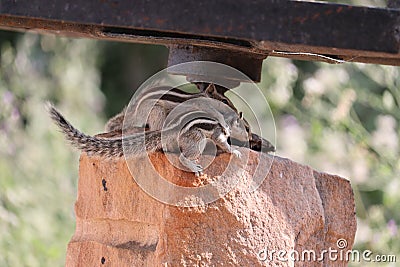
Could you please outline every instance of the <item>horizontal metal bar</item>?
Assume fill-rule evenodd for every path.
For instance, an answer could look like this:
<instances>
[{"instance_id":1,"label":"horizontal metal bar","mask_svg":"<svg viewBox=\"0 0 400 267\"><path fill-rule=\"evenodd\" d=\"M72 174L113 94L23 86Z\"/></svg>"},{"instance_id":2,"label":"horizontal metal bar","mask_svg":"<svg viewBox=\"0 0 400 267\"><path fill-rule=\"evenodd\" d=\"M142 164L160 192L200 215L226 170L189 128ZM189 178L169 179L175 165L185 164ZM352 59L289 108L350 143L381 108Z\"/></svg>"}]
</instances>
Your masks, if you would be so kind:
<instances>
[{"instance_id":1,"label":"horizontal metal bar","mask_svg":"<svg viewBox=\"0 0 400 267\"><path fill-rule=\"evenodd\" d=\"M88 0L84 1L72 0L57 0L49 2L42 0L21 1L0 0L0 29L32 29L44 32L52 32L77 36L124 41L165 44L178 44L193 45L227 49L259 54L268 54L293 58L299 58L298 53L309 53L299 57L303 59L336 62L330 58L383 64L400 65L400 10L362 7L333 4L292 1L262 0L264 1L228 0L211 1L201 0L158 0L148 1L142 0L130 1ZM322 54L330 57L318 57L310 54ZM285 54L280 52L290 52Z\"/></svg>"}]
</instances>

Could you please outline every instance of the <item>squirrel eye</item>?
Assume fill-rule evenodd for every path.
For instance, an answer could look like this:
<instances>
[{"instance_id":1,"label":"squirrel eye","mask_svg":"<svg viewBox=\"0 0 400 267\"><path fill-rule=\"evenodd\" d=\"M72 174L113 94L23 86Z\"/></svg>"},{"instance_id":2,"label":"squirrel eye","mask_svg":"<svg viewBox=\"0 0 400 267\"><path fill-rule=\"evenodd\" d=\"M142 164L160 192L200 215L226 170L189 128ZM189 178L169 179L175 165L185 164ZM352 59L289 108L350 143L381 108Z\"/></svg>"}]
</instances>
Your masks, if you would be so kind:
<instances>
[{"instance_id":1,"label":"squirrel eye","mask_svg":"<svg viewBox=\"0 0 400 267\"><path fill-rule=\"evenodd\" d=\"M222 102L227 105L229 104L227 100L228 99L222 99Z\"/></svg>"},{"instance_id":2,"label":"squirrel eye","mask_svg":"<svg viewBox=\"0 0 400 267\"><path fill-rule=\"evenodd\" d=\"M243 119L243 113L241 112L239 112L239 118L242 119Z\"/></svg>"}]
</instances>

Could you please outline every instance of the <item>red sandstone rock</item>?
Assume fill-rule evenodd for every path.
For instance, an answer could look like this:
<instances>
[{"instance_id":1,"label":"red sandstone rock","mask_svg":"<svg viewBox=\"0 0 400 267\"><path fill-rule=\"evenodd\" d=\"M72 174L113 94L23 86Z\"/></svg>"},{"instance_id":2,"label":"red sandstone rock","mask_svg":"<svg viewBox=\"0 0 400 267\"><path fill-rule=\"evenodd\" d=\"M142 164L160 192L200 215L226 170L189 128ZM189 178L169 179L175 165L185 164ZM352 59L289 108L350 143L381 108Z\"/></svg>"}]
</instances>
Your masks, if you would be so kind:
<instances>
[{"instance_id":1,"label":"red sandstone rock","mask_svg":"<svg viewBox=\"0 0 400 267\"><path fill-rule=\"evenodd\" d=\"M75 208L77 221L75 233L68 246L66 266L321 266L346 266L345 260L329 261L327 254L324 260L317 262L303 261L295 262L278 260L278 251L298 251L300 258L302 251L315 250L317 258L322 249L337 249L337 239L346 239L347 245L344 251L352 248L356 229L356 223L353 193L349 181L339 177L317 172L308 167L283 158L275 157L270 172L259 188L255 192L250 192L251 176L258 161L257 152L250 152L247 167L228 174L239 181L236 188L215 202L202 206L187 208L164 204L145 193L134 181L123 159L110 161L82 155L80 161L80 174L78 196ZM192 186L201 182L192 174L181 171L169 164L164 154L156 153L151 155L152 162L164 177L170 177L174 183L183 186ZM230 155L224 154L217 157L210 167L205 170L210 180L220 173L230 160ZM268 164L273 158L267 158L262 164ZM272 257L263 262L264 257L272 253Z\"/></svg>"}]
</instances>

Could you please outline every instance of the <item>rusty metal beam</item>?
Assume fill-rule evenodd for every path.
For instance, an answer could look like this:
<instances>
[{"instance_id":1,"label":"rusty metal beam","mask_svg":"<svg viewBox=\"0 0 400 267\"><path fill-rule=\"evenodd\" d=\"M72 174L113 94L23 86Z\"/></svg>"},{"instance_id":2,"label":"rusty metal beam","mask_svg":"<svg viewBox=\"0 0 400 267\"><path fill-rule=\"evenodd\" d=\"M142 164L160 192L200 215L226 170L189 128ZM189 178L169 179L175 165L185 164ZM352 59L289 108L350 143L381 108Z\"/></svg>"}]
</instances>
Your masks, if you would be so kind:
<instances>
[{"instance_id":1,"label":"rusty metal beam","mask_svg":"<svg viewBox=\"0 0 400 267\"><path fill-rule=\"evenodd\" d=\"M400 10L393 8L386 9L350 6L335 4L269 0L257 1L239 0L235 1L227 0L214 1L198 0L158 0L148 1L142 0L130 1L88 0L84 1L72 0L56 0L52 1L36 0L26 1L0 0L0 28L12 30L33 30L41 32L122 41L176 45L200 46L228 50L232 52L254 54L258 57L268 55L330 62L334 63L342 60L394 65L400 65Z\"/></svg>"}]
</instances>

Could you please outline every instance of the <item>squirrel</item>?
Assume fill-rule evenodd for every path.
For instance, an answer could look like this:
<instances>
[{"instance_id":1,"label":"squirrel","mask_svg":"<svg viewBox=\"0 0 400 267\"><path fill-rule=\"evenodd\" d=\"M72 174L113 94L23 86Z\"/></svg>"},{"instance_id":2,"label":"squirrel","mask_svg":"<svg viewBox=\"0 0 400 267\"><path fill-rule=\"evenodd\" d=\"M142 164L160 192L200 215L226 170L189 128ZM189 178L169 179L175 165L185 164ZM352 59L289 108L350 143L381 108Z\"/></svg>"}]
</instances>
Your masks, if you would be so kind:
<instances>
[{"instance_id":1,"label":"squirrel","mask_svg":"<svg viewBox=\"0 0 400 267\"><path fill-rule=\"evenodd\" d=\"M188 93L177 88L163 87L155 87L144 91L143 93L139 94L137 100L128 112L134 114L129 114L126 119L127 106L121 112L110 119L106 124L105 130L108 132L117 131L121 131L123 126L124 118L125 120L125 124L129 127L133 126L132 119L138 122L138 118L147 118L147 120L140 123L144 125L134 125L137 127L141 127L145 126L148 130L160 130L169 112L178 105L186 101L198 98L205 97L221 101L224 104L228 106L236 112L237 111L232 102L226 97L218 92L213 84L210 84L198 93ZM216 110L212 113L216 115L220 113ZM243 122L248 125L247 121Z\"/></svg>"},{"instance_id":2,"label":"squirrel","mask_svg":"<svg viewBox=\"0 0 400 267\"><path fill-rule=\"evenodd\" d=\"M118 114L110 119L106 125L106 132L122 131L123 123L126 119L124 127L130 127L133 125L132 120L137 120L143 118L147 118L147 120L140 123L143 125L135 125L142 128L144 125L147 130L161 130L164 122L170 111L176 107L176 106L193 99L206 97L217 100L226 105L242 117L238 112L236 108L230 100L216 89L215 84L197 83L196 84L201 93L188 93L176 88L162 87L156 87L146 91L138 96L138 100L130 110L127 119L124 114L128 111L126 107ZM275 147L268 141L251 132L249 123L243 118L242 118L244 126L248 134L248 141L250 148L256 151L271 152L275 152ZM220 108L207 107L212 114L219 119L220 122L224 122L222 117L226 115L222 113Z\"/></svg>"},{"instance_id":3,"label":"squirrel","mask_svg":"<svg viewBox=\"0 0 400 267\"><path fill-rule=\"evenodd\" d=\"M196 163L204 148L204 141L206 138L210 139L223 151L233 154L237 157L241 157L241 152L233 148L227 141L232 133L236 133L236 137L242 137L244 141L247 137L247 133L244 129L243 119L238 116L235 112L231 112L225 119L227 126L222 125L218 119L212 117L207 111L197 110L186 112L179 117L177 122L171 124L161 130L152 130L144 132L144 134L134 134L123 137L113 138L105 138L89 136L81 132L69 123L63 116L51 103L47 103L47 109L51 118L64 134L67 140L76 148L91 155L96 155L108 158L116 157L141 155L147 152L163 151L163 141L167 146L167 150L175 151L177 148L181 151L179 158L181 163L197 176L203 174L203 167Z\"/></svg>"}]
</instances>

